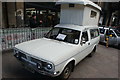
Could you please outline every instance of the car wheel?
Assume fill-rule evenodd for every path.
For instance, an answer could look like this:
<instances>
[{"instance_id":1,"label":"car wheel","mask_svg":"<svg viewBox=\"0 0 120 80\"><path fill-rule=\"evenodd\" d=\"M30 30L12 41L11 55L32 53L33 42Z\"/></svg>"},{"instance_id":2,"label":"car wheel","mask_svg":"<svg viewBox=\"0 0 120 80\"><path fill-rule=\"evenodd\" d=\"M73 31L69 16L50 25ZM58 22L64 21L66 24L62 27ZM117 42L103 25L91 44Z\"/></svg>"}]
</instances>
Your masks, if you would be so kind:
<instances>
[{"instance_id":1,"label":"car wheel","mask_svg":"<svg viewBox=\"0 0 120 80\"><path fill-rule=\"evenodd\" d=\"M91 57L95 54L96 50L96 45L93 50L88 56Z\"/></svg>"},{"instance_id":2,"label":"car wheel","mask_svg":"<svg viewBox=\"0 0 120 80\"><path fill-rule=\"evenodd\" d=\"M64 69L63 71L59 77L59 78L63 80L67 80L69 77L72 71L73 65L72 67L72 63L69 63Z\"/></svg>"}]
</instances>

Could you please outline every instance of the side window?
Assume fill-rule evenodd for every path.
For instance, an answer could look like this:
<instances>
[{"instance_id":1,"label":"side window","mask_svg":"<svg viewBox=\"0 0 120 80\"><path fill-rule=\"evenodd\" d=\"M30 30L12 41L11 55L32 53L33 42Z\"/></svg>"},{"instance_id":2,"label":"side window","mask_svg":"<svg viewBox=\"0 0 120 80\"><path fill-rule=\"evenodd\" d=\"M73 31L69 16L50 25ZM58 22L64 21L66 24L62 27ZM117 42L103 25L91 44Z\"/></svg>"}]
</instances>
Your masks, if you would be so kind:
<instances>
[{"instance_id":1,"label":"side window","mask_svg":"<svg viewBox=\"0 0 120 80\"><path fill-rule=\"evenodd\" d=\"M111 30L107 30L106 33L107 36L111 35L115 36L115 33Z\"/></svg>"},{"instance_id":2,"label":"side window","mask_svg":"<svg viewBox=\"0 0 120 80\"><path fill-rule=\"evenodd\" d=\"M92 18L96 18L97 14L98 13L92 10L91 13L90 17Z\"/></svg>"},{"instance_id":3,"label":"side window","mask_svg":"<svg viewBox=\"0 0 120 80\"><path fill-rule=\"evenodd\" d=\"M105 30L106 29L99 29L101 34L104 34Z\"/></svg>"},{"instance_id":4,"label":"side window","mask_svg":"<svg viewBox=\"0 0 120 80\"><path fill-rule=\"evenodd\" d=\"M87 42L89 40L88 37L88 32L86 31L82 33L82 36L81 41L83 41Z\"/></svg>"},{"instance_id":5,"label":"side window","mask_svg":"<svg viewBox=\"0 0 120 80\"><path fill-rule=\"evenodd\" d=\"M99 30L97 29L91 29L90 31L91 39L95 38L99 36Z\"/></svg>"},{"instance_id":6,"label":"side window","mask_svg":"<svg viewBox=\"0 0 120 80\"><path fill-rule=\"evenodd\" d=\"M116 37L115 33L111 30L110 29L109 34L113 36L111 37Z\"/></svg>"},{"instance_id":7,"label":"side window","mask_svg":"<svg viewBox=\"0 0 120 80\"><path fill-rule=\"evenodd\" d=\"M109 32L110 35L115 33L111 30Z\"/></svg>"},{"instance_id":8,"label":"side window","mask_svg":"<svg viewBox=\"0 0 120 80\"><path fill-rule=\"evenodd\" d=\"M109 30L106 30L106 35L109 35Z\"/></svg>"}]
</instances>

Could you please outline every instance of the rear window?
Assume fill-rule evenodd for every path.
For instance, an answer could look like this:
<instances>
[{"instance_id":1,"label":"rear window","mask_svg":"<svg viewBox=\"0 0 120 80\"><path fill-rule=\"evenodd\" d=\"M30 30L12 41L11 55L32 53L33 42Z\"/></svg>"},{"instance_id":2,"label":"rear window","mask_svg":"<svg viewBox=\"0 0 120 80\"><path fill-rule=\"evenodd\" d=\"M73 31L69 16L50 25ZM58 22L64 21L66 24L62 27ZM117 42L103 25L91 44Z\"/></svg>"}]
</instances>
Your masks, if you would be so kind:
<instances>
[{"instance_id":1,"label":"rear window","mask_svg":"<svg viewBox=\"0 0 120 80\"><path fill-rule=\"evenodd\" d=\"M116 30L114 30L118 37L119 36L120 38L120 31Z\"/></svg>"},{"instance_id":2,"label":"rear window","mask_svg":"<svg viewBox=\"0 0 120 80\"><path fill-rule=\"evenodd\" d=\"M91 13L90 17L92 18L96 18L97 14L98 13L92 10Z\"/></svg>"},{"instance_id":3,"label":"rear window","mask_svg":"<svg viewBox=\"0 0 120 80\"><path fill-rule=\"evenodd\" d=\"M104 34L105 30L106 29L100 29L99 27L100 33L100 34Z\"/></svg>"},{"instance_id":4,"label":"rear window","mask_svg":"<svg viewBox=\"0 0 120 80\"><path fill-rule=\"evenodd\" d=\"M99 30L97 29L91 29L90 31L91 39L95 38L99 36Z\"/></svg>"}]
</instances>

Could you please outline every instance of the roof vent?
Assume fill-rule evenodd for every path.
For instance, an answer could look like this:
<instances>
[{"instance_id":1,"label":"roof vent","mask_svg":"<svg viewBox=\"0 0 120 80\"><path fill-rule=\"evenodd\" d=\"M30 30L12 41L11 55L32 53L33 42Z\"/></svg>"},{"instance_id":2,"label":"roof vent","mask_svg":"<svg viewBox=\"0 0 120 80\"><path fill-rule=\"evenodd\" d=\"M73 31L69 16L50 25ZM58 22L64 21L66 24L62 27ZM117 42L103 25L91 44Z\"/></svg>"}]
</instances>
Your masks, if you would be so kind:
<instances>
[{"instance_id":1,"label":"roof vent","mask_svg":"<svg viewBox=\"0 0 120 80\"><path fill-rule=\"evenodd\" d=\"M69 8L74 7L75 7L75 4L69 4Z\"/></svg>"}]
</instances>

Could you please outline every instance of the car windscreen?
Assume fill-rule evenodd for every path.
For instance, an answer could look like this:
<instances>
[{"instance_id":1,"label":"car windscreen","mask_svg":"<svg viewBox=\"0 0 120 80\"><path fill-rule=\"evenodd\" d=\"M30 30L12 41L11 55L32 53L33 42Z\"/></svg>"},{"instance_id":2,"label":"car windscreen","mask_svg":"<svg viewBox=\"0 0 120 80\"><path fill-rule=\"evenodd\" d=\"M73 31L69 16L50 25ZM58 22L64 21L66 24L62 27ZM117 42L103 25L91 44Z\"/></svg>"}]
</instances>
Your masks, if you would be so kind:
<instances>
[{"instance_id":1,"label":"car windscreen","mask_svg":"<svg viewBox=\"0 0 120 80\"><path fill-rule=\"evenodd\" d=\"M120 32L118 30L114 30L118 37L119 36L120 38Z\"/></svg>"},{"instance_id":2,"label":"car windscreen","mask_svg":"<svg viewBox=\"0 0 120 80\"><path fill-rule=\"evenodd\" d=\"M79 43L80 31L66 28L54 27L56 28L54 28L47 33L45 37L47 38L56 40L65 42L74 44L78 44Z\"/></svg>"}]
</instances>

